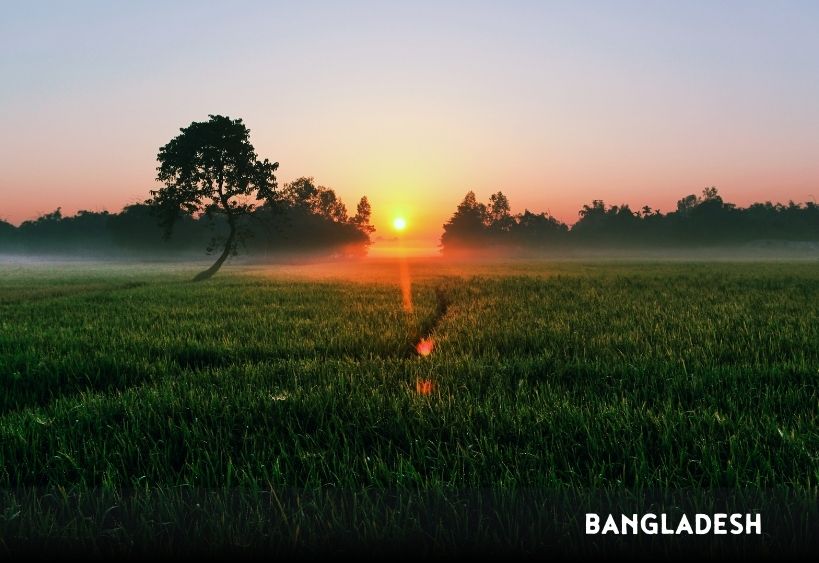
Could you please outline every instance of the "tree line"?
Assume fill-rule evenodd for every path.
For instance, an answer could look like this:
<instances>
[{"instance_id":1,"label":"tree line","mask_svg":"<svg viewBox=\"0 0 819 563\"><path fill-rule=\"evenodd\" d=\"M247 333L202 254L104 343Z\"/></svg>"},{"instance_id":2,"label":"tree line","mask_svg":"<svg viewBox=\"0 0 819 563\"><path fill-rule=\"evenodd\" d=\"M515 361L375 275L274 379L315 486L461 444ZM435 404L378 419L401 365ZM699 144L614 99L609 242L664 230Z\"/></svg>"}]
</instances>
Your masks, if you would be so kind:
<instances>
[{"instance_id":1,"label":"tree line","mask_svg":"<svg viewBox=\"0 0 819 563\"><path fill-rule=\"evenodd\" d=\"M212 266L198 275L195 280L204 280L216 273L229 256L237 254L241 249L253 254L341 253L347 255L364 255L374 229L370 222L371 208L366 195L359 201L354 215L350 215L344 203L331 188L316 185L314 178L302 177L279 188L275 175L279 163L259 158L249 139L250 131L241 120L219 115L210 115L207 121L191 123L159 150L156 180L162 184L145 202L127 206L119 213L82 211L71 217L64 217L59 209L17 227L0 220L0 251L45 254L130 254L155 256L182 252L201 253L203 248L219 255Z\"/></svg>"},{"instance_id":2,"label":"tree line","mask_svg":"<svg viewBox=\"0 0 819 563\"><path fill-rule=\"evenodd\" d=\"M225 219L217 215L182 216L177 219L171 235L166 240L154 208L145 202L125 206L120 212L82 210L72 216L63 215L61 208L32 220L25 221L18 227L0 219L0 252L48 255L79 255L171 258L183 254L201 257L203 249L213 250L214 239L224 239L228 230ZM366 195L359 200L355 213L351 214L333 189L316 184L313 178L304 177L283 185L272 202L261 205L248 215L245 236L238 249L255 256L309 253L348 255L363 255L371 242L370 234L375 230L370 224L371 208Z\"/></svg>"},{"instance_id":3,"label":"tree line","mask_svg":"<svg viewBox=\"0 0 819 563\"><path fill-rule=\"evenodd\" d=\"M352 215L333 189L317 185L312 177L303 177L279 187L275 175L279 163L259 158L249 139L250 131L241 120L212 114L207 121L191 123L159 150L156 180L162 184L144 202L130 205L118 213L83 211L66 218L59 209L16 227L0 219L0 252L20 252L49 255L60 254L158 256L184 253L201 254L203 248L219 255L212 266L198 275L197 280L210 278L230 256L242 250L255 255L318 253L364 255L375 229L370 223L371 207L365 195ZM676 210L664 214L647 206L635 211L627 205L608 206L598 199L580 209L578 221L570 227L547 213L526 211L513 215L508 198L500 190L483 203L478 201L473 191L468 192L444 228L441 243L444 252L496 248L544 251L574 246L605 247L674 247L741 244L759 240L819 241L819 207L815 202L782 204L756 203L744 208L725 202L713 186L678 200Z\"/></svg>"},{"instance_id":4,"label":"tree line","mask_svg":"<svg viewBox=\"0 0 819 563\"><path fill-rule=\"evenodd\" d=\"M444 252L495 247L516 248L524 250L548 250L575 246L610 247L692 247L738 245L760 240L801 241L819 241L819 206L814 202L799 204L792 201L787 204L755 203L743 208L723 200L715 186L704 188L700 196L692 194L679 200L675 210L665 213L647 206L634 210L628 205L607 205L601 200L594 200L579 211L578 221L570 227L547 213L534 213L528 210L513 216L508 198L500 191L490 196L487 203L479 202L472 191L468 192L444 227L441 243Z\"/></svg>"}]
</instances>

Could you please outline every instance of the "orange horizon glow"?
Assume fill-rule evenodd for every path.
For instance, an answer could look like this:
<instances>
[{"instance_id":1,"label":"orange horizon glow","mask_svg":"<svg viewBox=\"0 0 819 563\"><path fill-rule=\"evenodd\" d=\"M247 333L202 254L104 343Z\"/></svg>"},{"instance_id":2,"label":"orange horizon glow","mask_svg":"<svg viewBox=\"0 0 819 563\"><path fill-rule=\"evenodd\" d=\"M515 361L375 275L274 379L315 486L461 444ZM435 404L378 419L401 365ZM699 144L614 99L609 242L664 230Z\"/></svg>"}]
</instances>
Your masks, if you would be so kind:
<instances>
[{"instance_id":1,"label":"orange horizon glow","mask_svg":"<svg viewBox=\"0 0 819 563\"><path fill-rule=\"evenodd\" d=\"M436 254L443 226L467 191L473 190L482 203L500 189L509 197L513 213L544 211L571 226L583 205L595 199L670 212L679 199L714 184L726 201L744 207L754 202L805 202L819 196L819 83L808 69L819 68L819 38L814 30L819 5L756 4L748 8L719 3L625 6L619 3L489 3L468 7L458 3L294 4L286 9L258 2L251 17L224 4L202 5L194 12L181 5L138 3L109 10L56 2L46 10L21 2L8 7L9 26L0 37L5 77L0 127L0 193L4 196L0 218L17 225L61 207L65 216L81 210L118 212L127 204L142 202L156 186L156 152L185 126L216 113L244 119L257 155L281 163L276 176L280 185L305 175L334 190L350 211L364 194L372 205L373 256ZM220 21L223 41L215 42L199 30ZM190 95L190 86L208 75L225 77ZM407 221L403 234L393 228L396 216ZM254 88L234 88L251 75ZM258 73L260 65L276 71Z\"/></svg>"},{"instance_id":2,"label":"orange horizon glow","mask_svg":"<svg viewBox=\"0 0 819 563\"><path fill-rule=\"evenodd\" d=\"M673 195L660 195L656 192L636 190L632 187L619 192L617 187L608 186L604 189L584 189L591 195L585 199L576 198L574 190L545 190L536 198L523 194L513 185L508 188L502 185L475 191L479 201L486 202L492 193L501 190L510 198L513 214L528 209L535 212L545 211L568 225L576 223L581 206L593 199L602 199L608 204L629 204L633 210L646 205L666 213L675 209L677 200L689 194L698 194L707 185L715 184L725 200L743 207L755 202L773 201L784 202L793 199L798 202L814 201L819 194L819 172L814 180L809 174L790 184L803 186L795 192L801 192L804 197L775 197L784 190L767 190L762 187L752 190L725 189L725 183L705 181L679 186ZM407 201L404 190L375 192L364 189L358 196L343 196L344 190L336 188L345 201L354 201L361 195L367 195L372 205L372 223L376 228L368 253L370 257L435 256L440 255L440 238L444 226L470 187L466 186L456 191L451 189L445 196L436 190L436 195L416 207ZM34 219L61 206L64 217L74 215L80 210L120 212L122 205L83 205L69 202L79 200L84 192L79 190L67 196L62 195L54 199L54 205L46 204L42 198L33 202L25 194L41 194L42 190L33 188L6 202L0 212L0 219L19 225L25 220ZM133 196L125 204L142 202L147 195L147 189L141 197ZM395 220L404 219L404 229L396 229ZM85 195L86 201L93 202L93 196ZM400 209L400 218L395 215L395 208ZM321 182L332 187L333 182ZM427 191L424 187L415 191Z\"/></svg>"},{"instance_id":3,"label":"orange horizon glow","mask_svg":"<svg viewBox=\"0 0 819 563\"><path fill-rule=\"evenodd\" d=\"M398 245L395 241L384 241L376 242L368 248L367 258L380 259L387 258L391 259L406 258L441 257L441 248L436 244L436 240L425 241L421 240L417 246Z\"/></svg>"}]
</instances>

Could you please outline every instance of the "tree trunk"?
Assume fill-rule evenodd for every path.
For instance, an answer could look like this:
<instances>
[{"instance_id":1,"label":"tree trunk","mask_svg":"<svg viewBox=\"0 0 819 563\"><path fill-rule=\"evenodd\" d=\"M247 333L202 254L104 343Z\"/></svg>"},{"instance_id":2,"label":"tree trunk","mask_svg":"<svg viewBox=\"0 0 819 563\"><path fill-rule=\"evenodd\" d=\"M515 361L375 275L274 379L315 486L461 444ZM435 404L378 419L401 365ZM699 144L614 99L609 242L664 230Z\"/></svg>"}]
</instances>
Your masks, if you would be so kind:
<instances>
[{"instance_id":1,"label":"tree trunk","mask_svg":"<svg viewBox=\"0 0 819 563\"><path fill-rule=\"evenodd\" d=\"M230 227L230 231L223 250L219 257L212 266L196 275L193 279L194 282L203 281L210 278L219 270L230 254L232 250L236 231L233 219L229 216L228 220Z\"/></svg>"}]
</instances>

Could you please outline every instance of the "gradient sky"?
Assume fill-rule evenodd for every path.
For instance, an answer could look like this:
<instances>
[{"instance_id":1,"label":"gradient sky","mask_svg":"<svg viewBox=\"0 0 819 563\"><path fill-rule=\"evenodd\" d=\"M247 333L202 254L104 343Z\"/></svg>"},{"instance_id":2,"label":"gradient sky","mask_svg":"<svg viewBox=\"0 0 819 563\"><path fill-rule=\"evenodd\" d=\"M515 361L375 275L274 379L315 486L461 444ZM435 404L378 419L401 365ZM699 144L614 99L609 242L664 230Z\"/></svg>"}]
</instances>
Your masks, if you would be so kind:
<instances>
[{"instance_id":1,"label":"gradient sky","mask_svg":"<svg viewBox=\"0 0 819 563\"><path fill-rule=\"evenodd\" d=\"M406 215L413 244L435 246L444 222L469 188L483 200L499 188L509 195L514 211L545 210L572 224L581 205L594 199L671 210L679 197L716 184L727 199L743 205L756 200L806 201L819 191L819 2L510 2L140 2L4 2L0 3L0 217L18 223L60 206L69 214L81 209L118 211L124 204L143 200L154 185L156 151L183 127L214 112L245 119L259 155L280 162L280 183L306 174L337 191L352 210L362 193L371 197L378 234L389 238L393 216Z\"/></svg>"}]
</instances>

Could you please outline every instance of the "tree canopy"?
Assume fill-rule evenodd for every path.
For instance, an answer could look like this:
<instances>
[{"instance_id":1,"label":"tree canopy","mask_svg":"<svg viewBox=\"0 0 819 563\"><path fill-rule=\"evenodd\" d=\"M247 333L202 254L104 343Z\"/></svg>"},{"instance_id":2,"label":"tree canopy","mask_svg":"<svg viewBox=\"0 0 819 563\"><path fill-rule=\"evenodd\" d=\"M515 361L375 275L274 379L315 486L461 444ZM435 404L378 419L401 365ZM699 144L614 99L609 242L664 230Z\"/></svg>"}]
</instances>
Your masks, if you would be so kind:
<instances>
[{"instance_id":1,"label":"tree canopy","mask_svg":"<svg viewBox=\"0 0 819 563\"><path fill-rule=\"evenodd\" d=\"M248 234L243 219L254 211L256 205L254 201L274 199L277 186L274 173L279 163L259 159L249 139L250 131L241 120L219 115L210 115L207 122L193 122L158 151L157 180L165 184L161 189L151 191L151 197L146 203L155 209L167 236L171 235L173 227L181 216L203 214L209 218L217 214L225 218L227 234L215 236L209 249L222 248L220 256L211 267L197 275L196 280L208 279L218 270L230 254L236 253L237 246Z\"/></svg>"}]
</instances>

